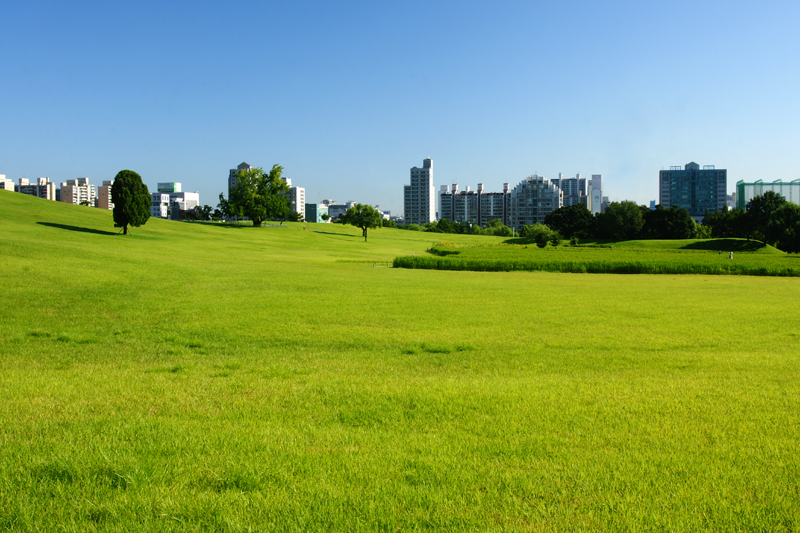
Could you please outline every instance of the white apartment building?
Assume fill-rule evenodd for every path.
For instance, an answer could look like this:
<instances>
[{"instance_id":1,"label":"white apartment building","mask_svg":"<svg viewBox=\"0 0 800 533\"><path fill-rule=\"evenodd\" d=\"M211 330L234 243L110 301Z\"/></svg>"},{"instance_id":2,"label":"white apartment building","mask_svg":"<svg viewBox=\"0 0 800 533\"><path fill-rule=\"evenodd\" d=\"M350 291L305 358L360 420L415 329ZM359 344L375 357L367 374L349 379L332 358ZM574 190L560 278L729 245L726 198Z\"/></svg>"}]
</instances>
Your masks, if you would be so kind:
<instances>
[{"instance_id":1,"label":"white apartment building","mask_svg":"<svg viewBox=\"0 0 800 533\"><path fill-rule=\"evenodd\" d=\"M56 189L56 185L54 182L50 182L48 177L39 177L36 184L31 184L27 178L19 178L19 184L15 187L15 191L24 194L26 194L53 201L57 201Z\"/></svg>"},{"instance_id":2,"label":"white apartment building","mask_svg":"<svg viewBox=\"0 0 800 533\"><path fill-rule=\"evenodd\" d=\"M151 216L155 218L167 218L169 212L170 194L155 192L151 194Z\"/></svg>"},{"instance_id":3,"label":"white apartment building","mask_svg":"<svg viewBox=\"0 0 800 533\"><path fill-rule=\"evenodd\" d=\"M0 174L0 190L3 190L14 191L14 185L13 180L7 179L5 174Z\"/></svg>"},{"instance_id":4,"label":"white apartment building","mask_svg":"<svg viewBox=\"0 0 800 533\"><path fill-rule=\"evenodd\" d=\"M404 221L408 224L415 223L419 225L435 221L436 207L435 191L433 181L432 159L426 157L423 161L423 168L414 167L410 169L410 185L404 185Z\"/></svg>"},{"instance_id":5,"label":"white apartment building","mask_svg":"<svg viewBox=\"0 0 800 533\"><path fill-rule=\"evenodd\" d=\"M604 197L603 192L602 176L599 174L593 174L590 182L591 192L590 203L589 208L594 215L604 211L603 206Z\"/></svg>"},{"instance_id":6,"label":"white apartment building","mask_svg":"<svg viewBox=\"0 0 800 533\"><path fill-rule=\"evenodd\" d=\"M292 182L291 178L285 177L280 178L289 186L289 191L288 195L290 206L290 211L299 212L305 221L305 189L302 187L292 186Z\"/></svg>"},{"instance_id":7,"label":"white apartment building","mask_svg":"<svg viewBox=\"0 0 800 533\"><path fill-rule=\"evenodd\" d=\"M66 203L77 205L95 206L97 195L95 185L89 183L88 177L80 177L80 178L69 180L61 183L60 192L60 201Z\"/></svg>"},{"instance_id":8,"label":"white apartment building","mask_svg":"<svg viewBox=\"0 0 800 533\"><path fill-rule=\"evenodd\" d=\"M509 226L518 231L525 226L543 222L546 215L563 206L563 193L555 183L541 176L533 175L524 179L511 191L510 204L510 221Z\"/></svg>"}]
</instances>

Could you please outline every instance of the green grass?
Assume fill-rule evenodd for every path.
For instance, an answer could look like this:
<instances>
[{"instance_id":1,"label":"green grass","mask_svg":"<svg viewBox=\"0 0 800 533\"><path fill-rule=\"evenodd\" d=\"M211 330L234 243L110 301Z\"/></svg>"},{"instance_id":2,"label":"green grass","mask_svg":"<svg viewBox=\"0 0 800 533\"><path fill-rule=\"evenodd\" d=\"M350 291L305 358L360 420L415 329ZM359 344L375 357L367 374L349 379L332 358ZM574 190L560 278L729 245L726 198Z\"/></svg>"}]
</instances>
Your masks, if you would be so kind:
<instances>
[{"instance_id":1,"label":"green grass","mask_svg":"<svg viewBox=\"0 0 800 533\"><path fill-rule=\"evenodd\" d=\"M396 257L393 263L395 267L419 269L491 271L537 271L577 273L669 274L738 275L800 277L800 259L795 255L786 254L770 246L738 239L718 239L714 240L662 241L634 241L605 245L548 247L541 249L532 244L503 244L458 245L451 243L438 243L429 249L427 254ZM719 253L726 248L746 251L737 251L732 261L727 252Z\"/></svg>"},{"instance_id":2,"label":"green grass","mask_svg":"<svg viewBox=\"0 0 800 533\"><path fill-rule=\"evenodd\" d=\"M0 192L0 529L16 531L379 531L750 530L795 531L800 523L800 355L799 280L774 277L678 275L644 276L509 272L442 272L372 267L400 255L423 254L440 236L386 229L373 231L365 244L357 228L314 224L256 229L152 220L126 237L116 235L109 213ZM490 237L453 236L462 245L501 241Z\"/></svg>"}]
</instances>

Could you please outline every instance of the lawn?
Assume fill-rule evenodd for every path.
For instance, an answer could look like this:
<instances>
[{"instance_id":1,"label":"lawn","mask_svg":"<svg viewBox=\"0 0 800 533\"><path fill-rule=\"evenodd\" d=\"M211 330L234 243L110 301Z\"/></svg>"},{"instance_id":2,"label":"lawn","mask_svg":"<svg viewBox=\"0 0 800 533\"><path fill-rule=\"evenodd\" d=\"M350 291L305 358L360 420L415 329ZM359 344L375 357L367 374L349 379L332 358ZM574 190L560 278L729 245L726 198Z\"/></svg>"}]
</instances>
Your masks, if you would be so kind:
<instances>
[{"instance_id":1,"label":"lawn","mask_svg":"<svg viewBox=\"0 0 800 533\"><path fill-rule=\"evenodd\" d=\"M19 531L330 531L797 530L800 523L800 288L795 278L703 275L639 275L415 270L383 267L398 255L421 255L443 236L390 229L372 230L366 244L357 228L314 224L251 228L152 220L126 237L117 234L108 212L0 192L0 529ZM461 245L501 243L498 237L446 236Z\"/></svg>"}]
</instances>

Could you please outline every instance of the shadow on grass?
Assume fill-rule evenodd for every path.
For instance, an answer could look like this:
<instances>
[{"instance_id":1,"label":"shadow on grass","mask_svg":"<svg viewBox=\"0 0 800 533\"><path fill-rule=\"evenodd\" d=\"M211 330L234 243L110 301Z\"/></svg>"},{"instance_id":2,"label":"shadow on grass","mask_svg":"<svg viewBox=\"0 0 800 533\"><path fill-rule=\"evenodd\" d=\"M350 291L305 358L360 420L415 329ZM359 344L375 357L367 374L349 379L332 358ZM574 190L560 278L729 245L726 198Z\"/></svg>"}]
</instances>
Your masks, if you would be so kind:
<instances>
[{"instance_id":1,"label":"shadow on grass","mask_svg":"<svg viewBox=\"0 0 800 533\"><path fill-rule=\"evenodd\" d=\"M741 239L729 238L723 238L719 239L713 239L696 242L685 245L680 249L705 250L729 252L751 252L758 251L766 247L764 244L758 241L752 240L749 241Z\"/></svg>"},{"instance_id":2,"label":"shadow on grass","mask_svg":"<svg viewBox=\"0 0 800 533\"><path fill-rule=\"evenodd\" d=\"M314 230L310 230L316 233L323 234L333 235L347 237L357 238L361 238L364 236L360 235L345 233L341 233L324 231Z\"/></svg>"},{"instance_id":3,"label":"shadow on grass","mask_svg":"<svg viewBox=\"0 0 800 533\"><path fill-rule=\"evenodd\" d=\"M103 235L119 235L121 232L112 232L108 231L82 227L68 225L55 223L43 222L36 222L40 225L62 229L79 232L96 234Z\"/></svg>"}]
</instances>

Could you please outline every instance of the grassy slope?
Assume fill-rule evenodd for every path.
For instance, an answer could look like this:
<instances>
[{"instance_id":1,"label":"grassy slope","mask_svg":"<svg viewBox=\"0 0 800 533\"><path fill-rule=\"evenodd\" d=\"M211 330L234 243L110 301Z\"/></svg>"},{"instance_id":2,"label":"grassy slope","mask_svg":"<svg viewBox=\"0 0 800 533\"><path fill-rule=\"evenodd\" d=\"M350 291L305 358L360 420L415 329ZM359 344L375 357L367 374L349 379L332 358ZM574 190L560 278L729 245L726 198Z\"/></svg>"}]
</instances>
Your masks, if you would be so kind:
<instances>
[{"instance_id":1,"label":"grassy slope","mask_svg":"<svg viewBox=\"0 0 800 533\"><path fill-rule=\"evenodd\" d=\"M593 275L416 271L372 267L399 254L421 253L442 236L378 229L365 244L358 229L331 225L264 229L227 228L152 220L126 238L114 235L109 212L52 203L0 191L0 494L0 529L221 530L381 530L748 529L798 529L798 456L800 436L800 325L797 280L780 278ZM465 243L498 241L466 236L447 237Z\"/></svg>"}]
</instances>

